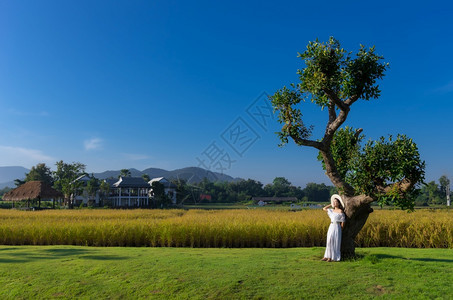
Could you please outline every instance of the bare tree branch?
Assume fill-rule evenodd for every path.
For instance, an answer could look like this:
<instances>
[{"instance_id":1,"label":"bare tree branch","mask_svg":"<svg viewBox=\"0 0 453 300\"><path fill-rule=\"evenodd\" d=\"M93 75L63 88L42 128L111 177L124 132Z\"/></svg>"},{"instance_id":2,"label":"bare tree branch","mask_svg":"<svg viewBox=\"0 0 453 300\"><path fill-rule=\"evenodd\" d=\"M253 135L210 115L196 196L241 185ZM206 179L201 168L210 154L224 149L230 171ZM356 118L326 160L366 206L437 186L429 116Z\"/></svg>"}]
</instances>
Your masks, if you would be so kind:
<instances>
[{"instance_id":1,"label":"bare tree branch","mask_svg":"<svg viewBox=\"0 0 453 300\"><path fill-rule=\"evenodd\" d=\"M355 135L353 136L358 140L360 134L362 133L363 129L364 128L358 128L356 131Z\"/></svg>"},{"instance_id":2,"label":"bare tree branch","mask_svg":"<svg viewBox=\"0 0 453 300\"><path fill-rule=\"evenodd\" d=\"M355 194L354 190L352 186L348 184L338 172L335 162L330 150L330 143L326 150L320 150L322 156L324 161L326 170L326 174L335 186L341 190L341 193L351 197Z\"/></svg>"},{"instance_id":3,"label":"bare tree branch","mask_svg":"<svg viewBox=\"0 0 453 300\"><path fill-rule=\"evenodd\" d=\"M413 187L414 183L410 181L410 180L406 178L402 180L388 185L378 185L377 184L376 189L378 193L385 194L390 192L396 189L399 193L403 194L409 190Z\"/></svg>"},{"instance_id":4,"label":"bare tree branch","mask_svg":"<svg viewBox=\"0 0 453 300\"><path fill-rule=\"evenodd\" d=\"M352 105L354 103L359 99L359 96L358 95L354 95L344 101L344 104L348 106L348 107Z\"/></svg>"},{"instance_id":5,"label":"bare tree branch","mask_svg":"<svg viewBox=\"0 0 453 300\"><path fill-rule=\"evenodd\" d=\"M331 100L332 100L335 105L338 106L339 109L343 111L348 110L349 110L349 107L340 99L336 93L328 89L324 89L324 91L329 98Z\"/></svg>"},{"instance_id":6,"label":"bare tree branch","mask_svg":"<svg viewBox=\"0 0 453 300\"><path fill-rule=\"evenodd\" d=\"M337 115L335 107L335 105L332 100L329 102L328 109L329 117L329 121L327 125L329 125L334 122L335 118L336 120Z\"/></svg>"},{"instance_id":7,"label":"bare tree branch","mask_svg":"<svg viewBox=\"0 0 453 300\"><path fill-rule=\"evenodd\" d=\"M297 145L303 146L307 146L316 148L316 149L320 150L323 148L323 144L321 142L305 139L298 137L300 136L292 135L290 133L290 136L294 141Z\"/></svg>"},{"instance_id":8,"label":"bare tree branch","mask_svg":"<svg viewBox=\"0 0 453 300\"><path fill-rule=\"evenodd\" d=\"M336 131L346 120L347 116L349 112L349 108L345 111L340 111L340 112L335 120L327 126L325 134L322 141L325 145L330 147L331 142Z\"/></svg>"}]
</instances>

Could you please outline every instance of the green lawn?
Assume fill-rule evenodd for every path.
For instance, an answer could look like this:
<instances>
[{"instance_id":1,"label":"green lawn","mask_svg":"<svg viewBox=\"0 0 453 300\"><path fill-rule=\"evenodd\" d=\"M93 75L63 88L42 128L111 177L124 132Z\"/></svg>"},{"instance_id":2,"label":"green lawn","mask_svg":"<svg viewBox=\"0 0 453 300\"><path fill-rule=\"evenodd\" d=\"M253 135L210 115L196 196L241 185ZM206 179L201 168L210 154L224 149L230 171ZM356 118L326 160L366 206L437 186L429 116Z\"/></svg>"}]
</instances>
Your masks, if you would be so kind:
<instances>
[{"instance_id":1,"label":"green lawn","mask_svg":"<svg viewBox=\"0 0 453 300\"><path fill-rule=\"evenodd\" d=\"M453 249L364 248L357 251L362 257L354 261L330 263L320 261L325 248L249 249L215 249L171 248L107 248L64 246L0 246L0 299L73 298L100 299L125 299L134 298L173 299L298 299L310 298L363 299L379 296L395 299L430 298L451 299L453 292Z\"/></svg>"}]
</instances>

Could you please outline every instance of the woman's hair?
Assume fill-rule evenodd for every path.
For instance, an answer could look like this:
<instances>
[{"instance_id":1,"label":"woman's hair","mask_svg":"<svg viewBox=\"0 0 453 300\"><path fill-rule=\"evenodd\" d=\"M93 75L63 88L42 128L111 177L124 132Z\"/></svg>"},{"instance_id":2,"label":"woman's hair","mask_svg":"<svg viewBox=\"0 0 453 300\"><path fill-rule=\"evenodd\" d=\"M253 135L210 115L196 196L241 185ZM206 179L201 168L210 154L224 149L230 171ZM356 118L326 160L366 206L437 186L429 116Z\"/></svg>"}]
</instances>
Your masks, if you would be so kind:
<instances>
[{"instance_id":1,"label":"woman's hair","mask_svg":"<svg viewBox=\"0 0 453 300\"><path fill-rule=\"evenodd\" d=\"M344 208L341 202L337 199L334 200L337 201L339 209L340 208L344 213Z\"/></svg>"}]
</instances>

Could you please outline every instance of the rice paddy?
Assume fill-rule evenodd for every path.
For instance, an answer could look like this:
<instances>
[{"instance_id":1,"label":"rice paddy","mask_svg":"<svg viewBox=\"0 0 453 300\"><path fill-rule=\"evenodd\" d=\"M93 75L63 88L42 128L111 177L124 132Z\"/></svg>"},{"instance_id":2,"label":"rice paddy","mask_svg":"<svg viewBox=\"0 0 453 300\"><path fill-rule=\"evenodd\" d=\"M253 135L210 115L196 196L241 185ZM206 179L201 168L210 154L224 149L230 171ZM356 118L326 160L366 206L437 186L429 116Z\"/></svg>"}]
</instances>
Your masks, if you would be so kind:
<instances>
[{"instance_id":1,"label":"rice paddy","mask_svg":"<svg viewBox=\"0 0 453 300\"><path fill-rule=\"evenodd\" d=\"M211 210L85 210L56 210L34 211L0 210L0 245L68 245L91 246L167 247L223 248L273 248L325 246L325 237L330 221L324 212L317 210L307 210L295 212L286 211L253 209ZM357 238L357 246L364 247L449 248L453 248L453 216L451 210L420 210L412 213L396 210L378 210L371 214L365 226Z\"/></svg>"}]
</instances>

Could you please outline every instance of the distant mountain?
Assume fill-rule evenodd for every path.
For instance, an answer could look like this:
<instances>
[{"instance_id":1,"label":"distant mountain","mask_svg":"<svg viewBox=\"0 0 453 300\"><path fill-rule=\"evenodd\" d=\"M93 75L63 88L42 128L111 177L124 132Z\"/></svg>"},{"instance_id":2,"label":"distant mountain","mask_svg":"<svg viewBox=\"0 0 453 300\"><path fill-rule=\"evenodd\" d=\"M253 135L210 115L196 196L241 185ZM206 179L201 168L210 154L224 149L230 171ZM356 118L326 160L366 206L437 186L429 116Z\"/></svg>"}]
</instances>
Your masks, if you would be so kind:
<instances>
[{"instance_id":1,"label":"distant mountain","mask_svg":"<svg viewBox=\"0 0 453 300\"><path fill-rule=\"evenodd\" d=\"M186 168L178 169L170 171L158 168L149 168L142 171L133 168L129 169L132 177L140 177L144 174L147 174L150 178L163 177L170 179L182 179L190 183L197 183L206 178L210 181L214 182L219 181L232 182L241 180L241 178L234 178L228 175L210 171L197 167L188 167ZM15 166L11 167L0 167L0 189L7 187L15 188L14 179L24 179L26 172L27 174L30 170L23 167ZM103 179L112 177L117 179L121 170L110 170L99 173L92 173L96 178Z\"/></svg>"},{"instance_id":2,"label":"distant mountain","mask_svg":"<svg viewBox=\"0 0 453 300\"><path fill-rule=\"evenodd\" d=\"M4 167L0 167L0 188L3 188L7 186L10 187L15 187L14 182L15 179L23 179L25 178L25 174L29 172L30 170L23 167L17 166L8 166Z\"/></svg>"},{"instance_id":3,"label":"distant mountain","mask_svg":"<svg viewBox=\"0 0 453 300\"><path fill-rule=\"evenodd\" d=\"M190 183L197 183L201 181L206 178L210 181L214 182L219 181L229 182L241 180L240 178L234 178L228 175L210 171L197 167L186 167L188 168L176 169L178 170L169 171L167 175L161 175L168 178L175 179L183 179Z\"/></svg>"},{"instance_id":4,"label":"distant mountain","mask_svg":"<svg viewBox=\"0 0 453 300\"><path fill-rule=\"evenodd\" d=\"M13 188L17 187L16 186L14 182L15 181L10 181L8 182L0 183L0 189L2 189L6 187Z\"/></svg>"},{"instance_id":5,"label":"distant mountain","mask_svg":"<svg viewBox=\"0 0 453 300\"><path fill-rule=\"evenodd\" d=\"M156 168L149 168L141 171L134 169L129 169L131 173L131 176L138 177L142 176L143 174L147 174L150 178L163 177L170 179L183 179L189 183L197 183L203 180L203 178L207 178L210 181L224 181L228 182L237 181L241 178L234 178L228 175L210 171L197 167L188 167L186 168L178 169L170 171L162 169ZM100 179L105 179L111 177L116 178L120 175L120 170L116 170L114 171L107 171L100 173L94 173L94 176Z\"/></svg>"},{"instance_id":6,"label":"distant mountain","mask_svg":"<svg viewBox=\"0 0 453 300\"><path fill-rule=\"evenodd\" d=\"M110 170L99 173L93 173L94 176L99 179L105 179L113 177L114 178L118 178L121 172L120 170ZM132 168L128 170L131 172L131 176L134 177L138 177L142 176L143 172L136 169Z\"/></svg>"}]
</instances>

